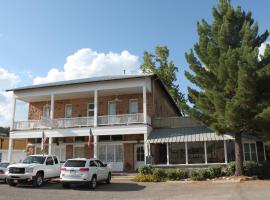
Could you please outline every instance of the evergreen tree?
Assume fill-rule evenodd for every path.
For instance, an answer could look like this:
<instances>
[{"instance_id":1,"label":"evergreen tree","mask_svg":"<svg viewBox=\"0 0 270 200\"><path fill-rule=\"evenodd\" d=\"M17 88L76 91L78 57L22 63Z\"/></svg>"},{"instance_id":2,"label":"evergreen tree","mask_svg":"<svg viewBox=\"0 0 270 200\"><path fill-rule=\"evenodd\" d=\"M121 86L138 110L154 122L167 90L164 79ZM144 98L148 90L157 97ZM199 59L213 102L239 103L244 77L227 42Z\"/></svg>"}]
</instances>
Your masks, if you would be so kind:
<instances>
[{"instance_id":1,"label":"evergreen tree","mask_svg":"<svg viewBox=\"0 0 270 200\"><path fill-rule=\"evenodd\" d=\"M243 167L242 135L247 133L267 136L267 131L270 127L270 49L267 45L264 55L259 55L258 49L266 40L268 36L268 30L262 34L258 34L258 23L253 20L251 12L246 12L242 10L240 6L234 9L229 0L220 0L218 6L212 8L213 22L210 24L203 20L197 24L197 30L199 37L198 41L194 46L195 49L186 54L186 59L192 72L185 71L185 76L199 88L197 89L188 88L189 100L193 105L190 109L190 114L218 133L223 134L229 132L235 134L236 175L243 175Z\"/></svg>"},{"instance_id":2,"label":"evergreen tree","mask_svg":"<svg viewBox=\"0 0 270 200\"><path fill-rule=\"evenodd\" d=\"M177 79L176 74L178 72L178 68L175 66L173 62L168 60L169 56L169 49L165 46L157 46L155 49L155 55L145 51L144 54L143 59L143 63L140 67L143 73L148 73L157 74L162 80L167 87L167 88L169 92L180 109L183 115L185 114L186 110L186 101L183 94L180 92L178 83L177 85L176 83Z\"/></svg>"}]
</instances>

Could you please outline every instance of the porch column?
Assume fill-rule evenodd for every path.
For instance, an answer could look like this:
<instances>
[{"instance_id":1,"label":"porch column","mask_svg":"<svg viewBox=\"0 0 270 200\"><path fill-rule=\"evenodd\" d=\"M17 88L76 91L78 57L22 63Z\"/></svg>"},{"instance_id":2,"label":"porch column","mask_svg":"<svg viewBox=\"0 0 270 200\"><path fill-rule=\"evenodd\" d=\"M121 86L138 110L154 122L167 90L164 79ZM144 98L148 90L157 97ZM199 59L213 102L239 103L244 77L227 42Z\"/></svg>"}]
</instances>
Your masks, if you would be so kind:
<instances>
[{"instance_id":1,"label":"porch column","mask_svg":"<svg viewBox=\"0 0 270 200\"><path fill-rule=\"evenodd\" d=\"M224 140L224 153L225 161L226 165L228 162L227 153L227 149L226 140Z\"/></svg>"},{"instance_id":2,"label":"porch column","mask_svg":"<svg viewBox=\"0 0 270 200\"><path fill-rule=\"evenodd\" d=\"M48 154L51 155L52 153L52 137L49 137L48 151Z\"/></svg>"},{"instance_id":3,"label":"porch column","mask_svg":"<svg viewBox=\"0 0 270 200\"><path fill-rule=\"evenodd\" d=\"M13 140L9 135L9 143L8 156L8 162L11 162L12 160L12 156L13 144Z\"/></svg>"},{"instance_id":4,"label":"porch column","mask_svg":"<svg viewBox=\"0 0 270 200\"><path fill-rule=\"evenodd\" d=\"M169 165L169 143L166 143L166 147L167 155L167 165Z\"/></svg>"},{"instance_id":5,"label":"porch column","mask_svg":"<svg viewBox=\"0 0 270 200\"><path fill-rule=\"evenodd\" d=\"M98 152L97 143L97 137L98 136L94 135L94 158L97 159L98 157L98 153L97 150Z\"/></svg>"},{"instance_id":6,"label":"porch column","mask_svg":"<svg viewBox=\"0 0 270 200\"><path fill-rule=\"evenodd\" d=\"M147 86L143 85L143 110L144 120L144 124L147 124L147 98L146 91L146 87Z\"/></svg>"},{"instance_id":7,"label":"porch column","mask_svg":"<svg viewBox=\"0 0 270 200\"><path fill-rule=\"evenodd\" d=\"M185 142L185 150L186 160L186 164L188 164L188 149L187 142Z\"/></svg>"},{"instance_id":8,"label":"porch column","mask_svg":"<svg viewBox=\"0 0 270 200\"><path fill-rule=\"evenodd\" d=\"M147 163L146 160L147 156L149 156L149 146L147 141L148 135L147 133L144 133L144 146L145 160L145 165Z\"/></svg>"},{"instance_id":9,"label":"porch column","mask_svg":"<svg viewBox=\"0 0 270 200\"><path fill-rule=\"evenodd\" d=\"M54 107L55 95L53 94L51 94L51 98L50 113L51 127L52 128L53 128L53 124L54 114Z\"/></svg>"},{"instance_id":10,"label":"porch column","mask_svg":"<svg viewBox=\"0 0 270 200\"><path fill-rule=\"evenodd\" d=\"M207 145L205 140L204 142L204 146L205 160L205 164L207 164L208 163L207 158Z\"/></svg>"},{"instance_id":11,"label":"porch column","mask_svg":"<svg viewBox=\"0 0 270 200\"><path fill-rule=\"evenodd\" d=\"M10 125L11 132L14 128L15 115L16 111L16 99L17 101L16 96L15 98L13 93L13 102L12 113L11 126Z\"/></svg>"},{"instance_id":12,"label":"porch column","mask_svg":"<svg viewBox=\"0 0 270 200\"><path fill-rule=\"evenodd\" d=\"M264 160L266 161L267 159L266 155L265 144L263 143L264 156Z\"/></svg>"},{"instance_id":13,"label":"porch column","mask_svg":"<svg viewBox=\"0 0 270 200\"><path fill-rule=\"evenodd\" d=\"M95 128L98 124L97 123L98 119L97 121L98 115L98 92L96 89L94 92L94 126Z\"/></svg>"}]
</instances>

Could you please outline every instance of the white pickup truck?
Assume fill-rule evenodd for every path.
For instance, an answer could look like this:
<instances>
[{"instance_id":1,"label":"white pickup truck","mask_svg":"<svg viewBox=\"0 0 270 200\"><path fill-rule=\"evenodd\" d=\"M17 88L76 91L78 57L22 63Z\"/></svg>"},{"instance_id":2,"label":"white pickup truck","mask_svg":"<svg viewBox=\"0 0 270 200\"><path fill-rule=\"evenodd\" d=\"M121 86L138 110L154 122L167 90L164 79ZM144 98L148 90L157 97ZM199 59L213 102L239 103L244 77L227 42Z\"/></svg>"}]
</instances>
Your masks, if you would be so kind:
<instances>
[{"instance_id":1,"label":"white pickup truck","mask_svg":"<svg viewBox=\"0 0 270 200\"><path fill-rule=\"evenodd\" d=\"M15 186L19 183L28 182L32 181L34 186L38 187L42 186L44 180L49 180L47 179L55 178L60 176L60 163L58 158L54 155L33 155L26 157L21 163L9 165L7 169L7 181L10 186Z\"/></svg>"}]
</instances>

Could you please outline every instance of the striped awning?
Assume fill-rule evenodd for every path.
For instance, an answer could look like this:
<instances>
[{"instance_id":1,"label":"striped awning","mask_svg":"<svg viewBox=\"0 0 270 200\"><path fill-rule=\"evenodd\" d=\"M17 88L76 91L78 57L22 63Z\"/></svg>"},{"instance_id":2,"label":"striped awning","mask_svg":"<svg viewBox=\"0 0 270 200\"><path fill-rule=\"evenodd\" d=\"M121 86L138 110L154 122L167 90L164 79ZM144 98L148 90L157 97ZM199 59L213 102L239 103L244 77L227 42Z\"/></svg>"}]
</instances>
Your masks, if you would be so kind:
<instances>
[{"instance_id":1,"label":"striped awning","mask_svg":"<svg viewBox=\"0 0 270 200\"><path fill-rule=\"evenodd\" d=\"M225 134L223 135L219 135L208 128L203 126L198 126L200 127L181 127L177 128L159 129L153 129L151 134L149 136L147 141L150 143L165 143L184 142L188 142L207 141L212 141L229 140L234 139L234 137L230 135Z\"/></svg>"}]
</instances>

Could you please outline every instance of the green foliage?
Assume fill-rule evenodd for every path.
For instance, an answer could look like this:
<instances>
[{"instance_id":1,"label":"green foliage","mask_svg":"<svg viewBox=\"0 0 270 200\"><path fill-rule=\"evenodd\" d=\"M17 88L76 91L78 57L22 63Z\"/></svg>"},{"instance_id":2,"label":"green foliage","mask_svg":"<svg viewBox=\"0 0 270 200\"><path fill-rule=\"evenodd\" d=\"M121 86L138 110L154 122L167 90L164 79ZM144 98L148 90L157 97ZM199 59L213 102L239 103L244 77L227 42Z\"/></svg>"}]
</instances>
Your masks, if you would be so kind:
<instances>
[{"instance_id":1,"label":"green foliage","mask_svg":"<svg viewBox=\"0 0 270 200\"><path fill-rule=\"evenodd\" d=\"M157 182L163 181L166 180L167 176L167 174L165 170L164 169L156 168L152 171L152 175L153 175L155 180L157 180Z\"/></svg>"},{"instance_id":2,"label":"green foliage","mask_svg":"<svg viewBox=\"0 0 270 200\"><path fill-rule=\"evenodd\" d=\"M143 73L150 73L157 74L160 78L161 76L162 80L167 87L169 92L178 106L182 112L182 114L185 114L187 108L186 103L186 99L185 99L183 94L180 92L178 83L177 85L176 83L177 79L176 73L177 75L178 69L174 64L173 62L168 60L169 56L169 49L165 46L157 46L155 49L155 55L148 52L144 52L143 60L143 64L140 67Z\"/></svg>"},{"instance_id":3,"label":"green foliage","mask_svg":"<svg viewBox=\"0 0 270 200\"><path fill-rule=\"evenodd\" d=\"M152 174L152 172L154 168L150 165L141 165L138 170L139 173L142 174Z\"/></svg>"},{"instance_id":4,"label":"green foliage","mask_svg":"<svg viewBox=\"0 0 270 200\"><path fill-rule=\"evenodd\" d=\"M188 53L186 53L186 59L189 64L190 70L184 73L189 81L197 86L197 89L193 88L188 88L189 96L189 101L193 104L188 113L219 133L231 132L240 136L240 139L235 142L240 146L241 133L251 133L261 135L266 137L270 137L269 131L270 127L270 47L267 46L265 53L260 56L258 49L266 40L269 34L266 30L261 36L258 31L258 23L253 20L251 12L245 12L240 7L234 8L229 0L220 0L218 5L213 8L213 16L212 25L203 20L197 24L197 30L199 38L193 49ZM242 173L241 163L243 162L241 152L236 152L236 157L238 174Z\"/></svg>"},{"instance_id":5,"label":"green foliage","mask_svg":"<svg viewBox=\"0 0 270 200\"><path fill-rule=\"evenodd\" d=\"M189 178L194 181L200 181L205 180L209 178L209 171L207 169L201 168L203 169L191 170L189 174Z\"/></svg>"},{"instance_id":6,"label":"green foliage","mask_svg":"<svg viewBox=\"0 0 270 200\"><path fill-rule=\"evenodd\" d=\"M213 178L217 178L222 176L222 167L220 166L209 166L211 167L207 168L208 172L208 178L213 179Z\"/></svg>"},{"instance_id":7,"label":"green foliage","mask_svg":"<svg viewBox=\"0 0 270 200\"><path fill-rule=\"evenodd\" d=\"M136 175L133 179L133 181L138 182L160 182L156 180L155 180L154 176L151 174L142 174L140 173Z\"/></svg>"},{"instance_id":8,"label":"green foliage","mask_svg":"<svg viewBox=\"0 0 270 200\"><path fill-rule=\"evenodd\" d=\"M180 180L187 179L188 177L189 171L185 169L168 169L166 172L168 180Z\"/></svg>"},{"instance_id":9,"label":"green foliage","mask_svg":"<svg viewBox=\"0 0 270 200\"><path fill-rule=\"evenodd\" d=\"M236 166L235 162L230 162L227 166L225 170L225 174L228 176L232 176L235 175Z\"/></svg>"}]
</instances>

